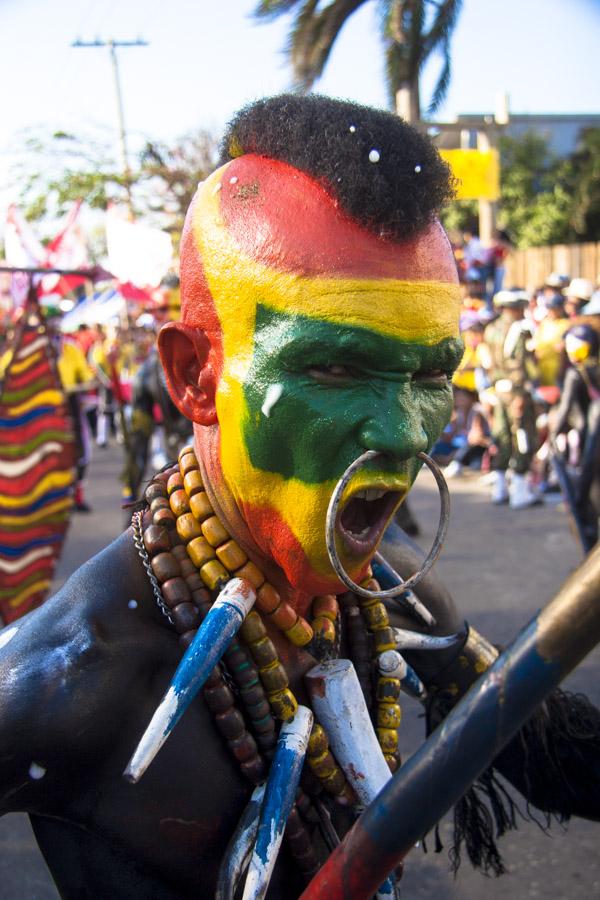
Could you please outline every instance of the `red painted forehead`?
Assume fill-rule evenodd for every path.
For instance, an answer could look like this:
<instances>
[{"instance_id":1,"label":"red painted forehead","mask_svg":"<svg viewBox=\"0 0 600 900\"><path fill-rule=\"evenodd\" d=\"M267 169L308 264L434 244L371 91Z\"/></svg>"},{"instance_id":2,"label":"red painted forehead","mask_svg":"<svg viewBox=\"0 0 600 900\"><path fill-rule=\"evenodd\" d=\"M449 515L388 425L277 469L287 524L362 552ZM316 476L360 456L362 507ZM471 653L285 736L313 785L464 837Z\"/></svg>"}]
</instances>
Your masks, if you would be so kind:
<instances>
[{"instance_id":1,"label":"red painted forehead","mask_svg":"<svg viewBox=\"0 0 600 900\"><path fill-rule=\"evenodd\" d=\"M412 239L401 242L382 238L368 231L351 219L330 192L306 174L283 162L249 154L236 159L224 168L221 182L220 199L221 215L231 237L245 255L276 269L314 276L378 278L457 282L456 269L449 242L439 222L435 221L427 231Z\"/></svg>"}]
</instances>

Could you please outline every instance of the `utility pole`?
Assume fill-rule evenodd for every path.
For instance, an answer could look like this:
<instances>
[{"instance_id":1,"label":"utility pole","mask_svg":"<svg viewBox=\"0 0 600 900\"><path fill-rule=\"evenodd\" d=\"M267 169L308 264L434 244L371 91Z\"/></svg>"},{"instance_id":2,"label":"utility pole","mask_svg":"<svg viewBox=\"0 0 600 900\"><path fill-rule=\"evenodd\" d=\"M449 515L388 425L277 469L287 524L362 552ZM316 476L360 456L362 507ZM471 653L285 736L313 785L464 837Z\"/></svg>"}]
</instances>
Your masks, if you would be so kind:
<instances>
[{"instance_id":1,"label":"utility pole","mask_svg":"<svg viewBox=\"0 0 600 900\"><path fill-rule=\"evenodd\" d=\"M122 169L126 188L128 206L131 212L131 172L128 159L125 121L116 48L129 47L148 46L148 42L141 39L133 41L120 41L112 39L105 41L97 40L89 42L85 42L78 39L70 46L77 48L87 48L108 47L112 65L116 98Z\"/></svg>"}]
</instances>

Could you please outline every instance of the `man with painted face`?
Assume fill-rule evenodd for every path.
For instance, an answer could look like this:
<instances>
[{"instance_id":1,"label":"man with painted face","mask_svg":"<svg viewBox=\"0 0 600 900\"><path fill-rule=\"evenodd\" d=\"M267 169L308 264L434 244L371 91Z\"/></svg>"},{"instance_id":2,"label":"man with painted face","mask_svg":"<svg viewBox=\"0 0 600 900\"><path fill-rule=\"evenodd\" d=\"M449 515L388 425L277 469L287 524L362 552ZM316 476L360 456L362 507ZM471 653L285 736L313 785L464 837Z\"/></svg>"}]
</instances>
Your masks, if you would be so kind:
<instances>
[{"instance_id":1,"label":"man with painted face","mask_svg":"<svg viewBox=\"0 0 600 900\"><path fill-rule=\"evenodd\" d=\"M379 654L397 646L392 624L432 635L462 634L437 651L413 649L404 655L430 690L430 719L434 725L497 655L484 638L465 630L448 594L431 575L417 589L436 626L388 612L380 601L361 603L339 581L326 548L326 514L332 492L349 465L368 450L379 453L355 473L343 494L335 534L338 559L351 578L376 590L368 568L389 521L417 475L417 454L430 449L451 414L450 378L462 352L458 332L459 295L452 253L436 214L450 193L449 173L428 141L390 114L323 98L283 96L254 104L235 118L225 138L222 166L200 186L187 218L181 247L182 320L162 329L159 347L173 401L194 424L194 446L185 449L177 465L154 478L128 532L74 575L57 596L17 626L0 633L1 811L25 810L64 898L213 898L225 854L252 789L267 776L279 725L309 700L301 677L322 657L351 656L372 711L384 760L395 769L400 677L373 677L369 649ZM308 745L308 773L288 819L287 839L271 880L269 897L294 897L324 856L352 820L353 792L318 728ZM571 757L572 738L554 732L546 712L534 731L512 742L495 764L535 803L563 814L597 815L600 806L590 741ZM189 662L197 649L200 622L225 583L256 594L256 605L217 667L172 732L149 736L166 742L140 781L131 757L156 709L182 700L178 661ZM382 549L405 578L418 567L417 555L389 530ZM500 867L490 827L467 835L469 849L485 867ZM548 746L561 757L560 775L543 763ZM466 798L465 815L480 801Z\"/></svg>"}]
</instances>

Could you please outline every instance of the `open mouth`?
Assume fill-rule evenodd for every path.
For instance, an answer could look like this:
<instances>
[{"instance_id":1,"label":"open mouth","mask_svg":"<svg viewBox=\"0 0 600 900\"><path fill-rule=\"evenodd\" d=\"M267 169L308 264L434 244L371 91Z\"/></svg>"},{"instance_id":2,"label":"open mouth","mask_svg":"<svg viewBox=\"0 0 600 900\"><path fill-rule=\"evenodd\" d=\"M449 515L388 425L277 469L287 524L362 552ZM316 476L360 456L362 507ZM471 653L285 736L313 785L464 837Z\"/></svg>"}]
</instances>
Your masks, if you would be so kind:
<instances>
[{"instance_id":1,"label":"open mouth","mask_svg":"<svg viewBox=\"0 0 600 900\"><path fill-rule=\"evenodd\" d=\"M381 536L392 514L404 495L405 491L366 488L353 494L344 505L338 519L338 530L349 552L353 555L363 555L369 552L374 548Z\"/></svg>"}]
</instances>

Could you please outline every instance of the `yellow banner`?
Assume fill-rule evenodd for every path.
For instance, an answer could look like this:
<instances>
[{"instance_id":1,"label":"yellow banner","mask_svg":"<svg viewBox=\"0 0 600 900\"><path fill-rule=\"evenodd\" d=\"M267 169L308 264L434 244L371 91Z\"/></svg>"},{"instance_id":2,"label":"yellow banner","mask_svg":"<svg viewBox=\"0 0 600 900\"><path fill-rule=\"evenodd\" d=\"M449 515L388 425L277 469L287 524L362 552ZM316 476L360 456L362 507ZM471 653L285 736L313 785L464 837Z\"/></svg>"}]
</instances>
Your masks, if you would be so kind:
<instances>
[{"instance_id":1,"label":"yellow banner","mask_svg":"<svg viewBox=\"0 0 600 900\"><path fill-rule=\"evenodd\" d=\"M495 201L499 199L500 187L500 174L499 155L497 150L482 151L473 149L440 150L441 157L449 163L453 174L458 180L456 199L462 200L481 199Z\"/></svg>"}]
</instances>

